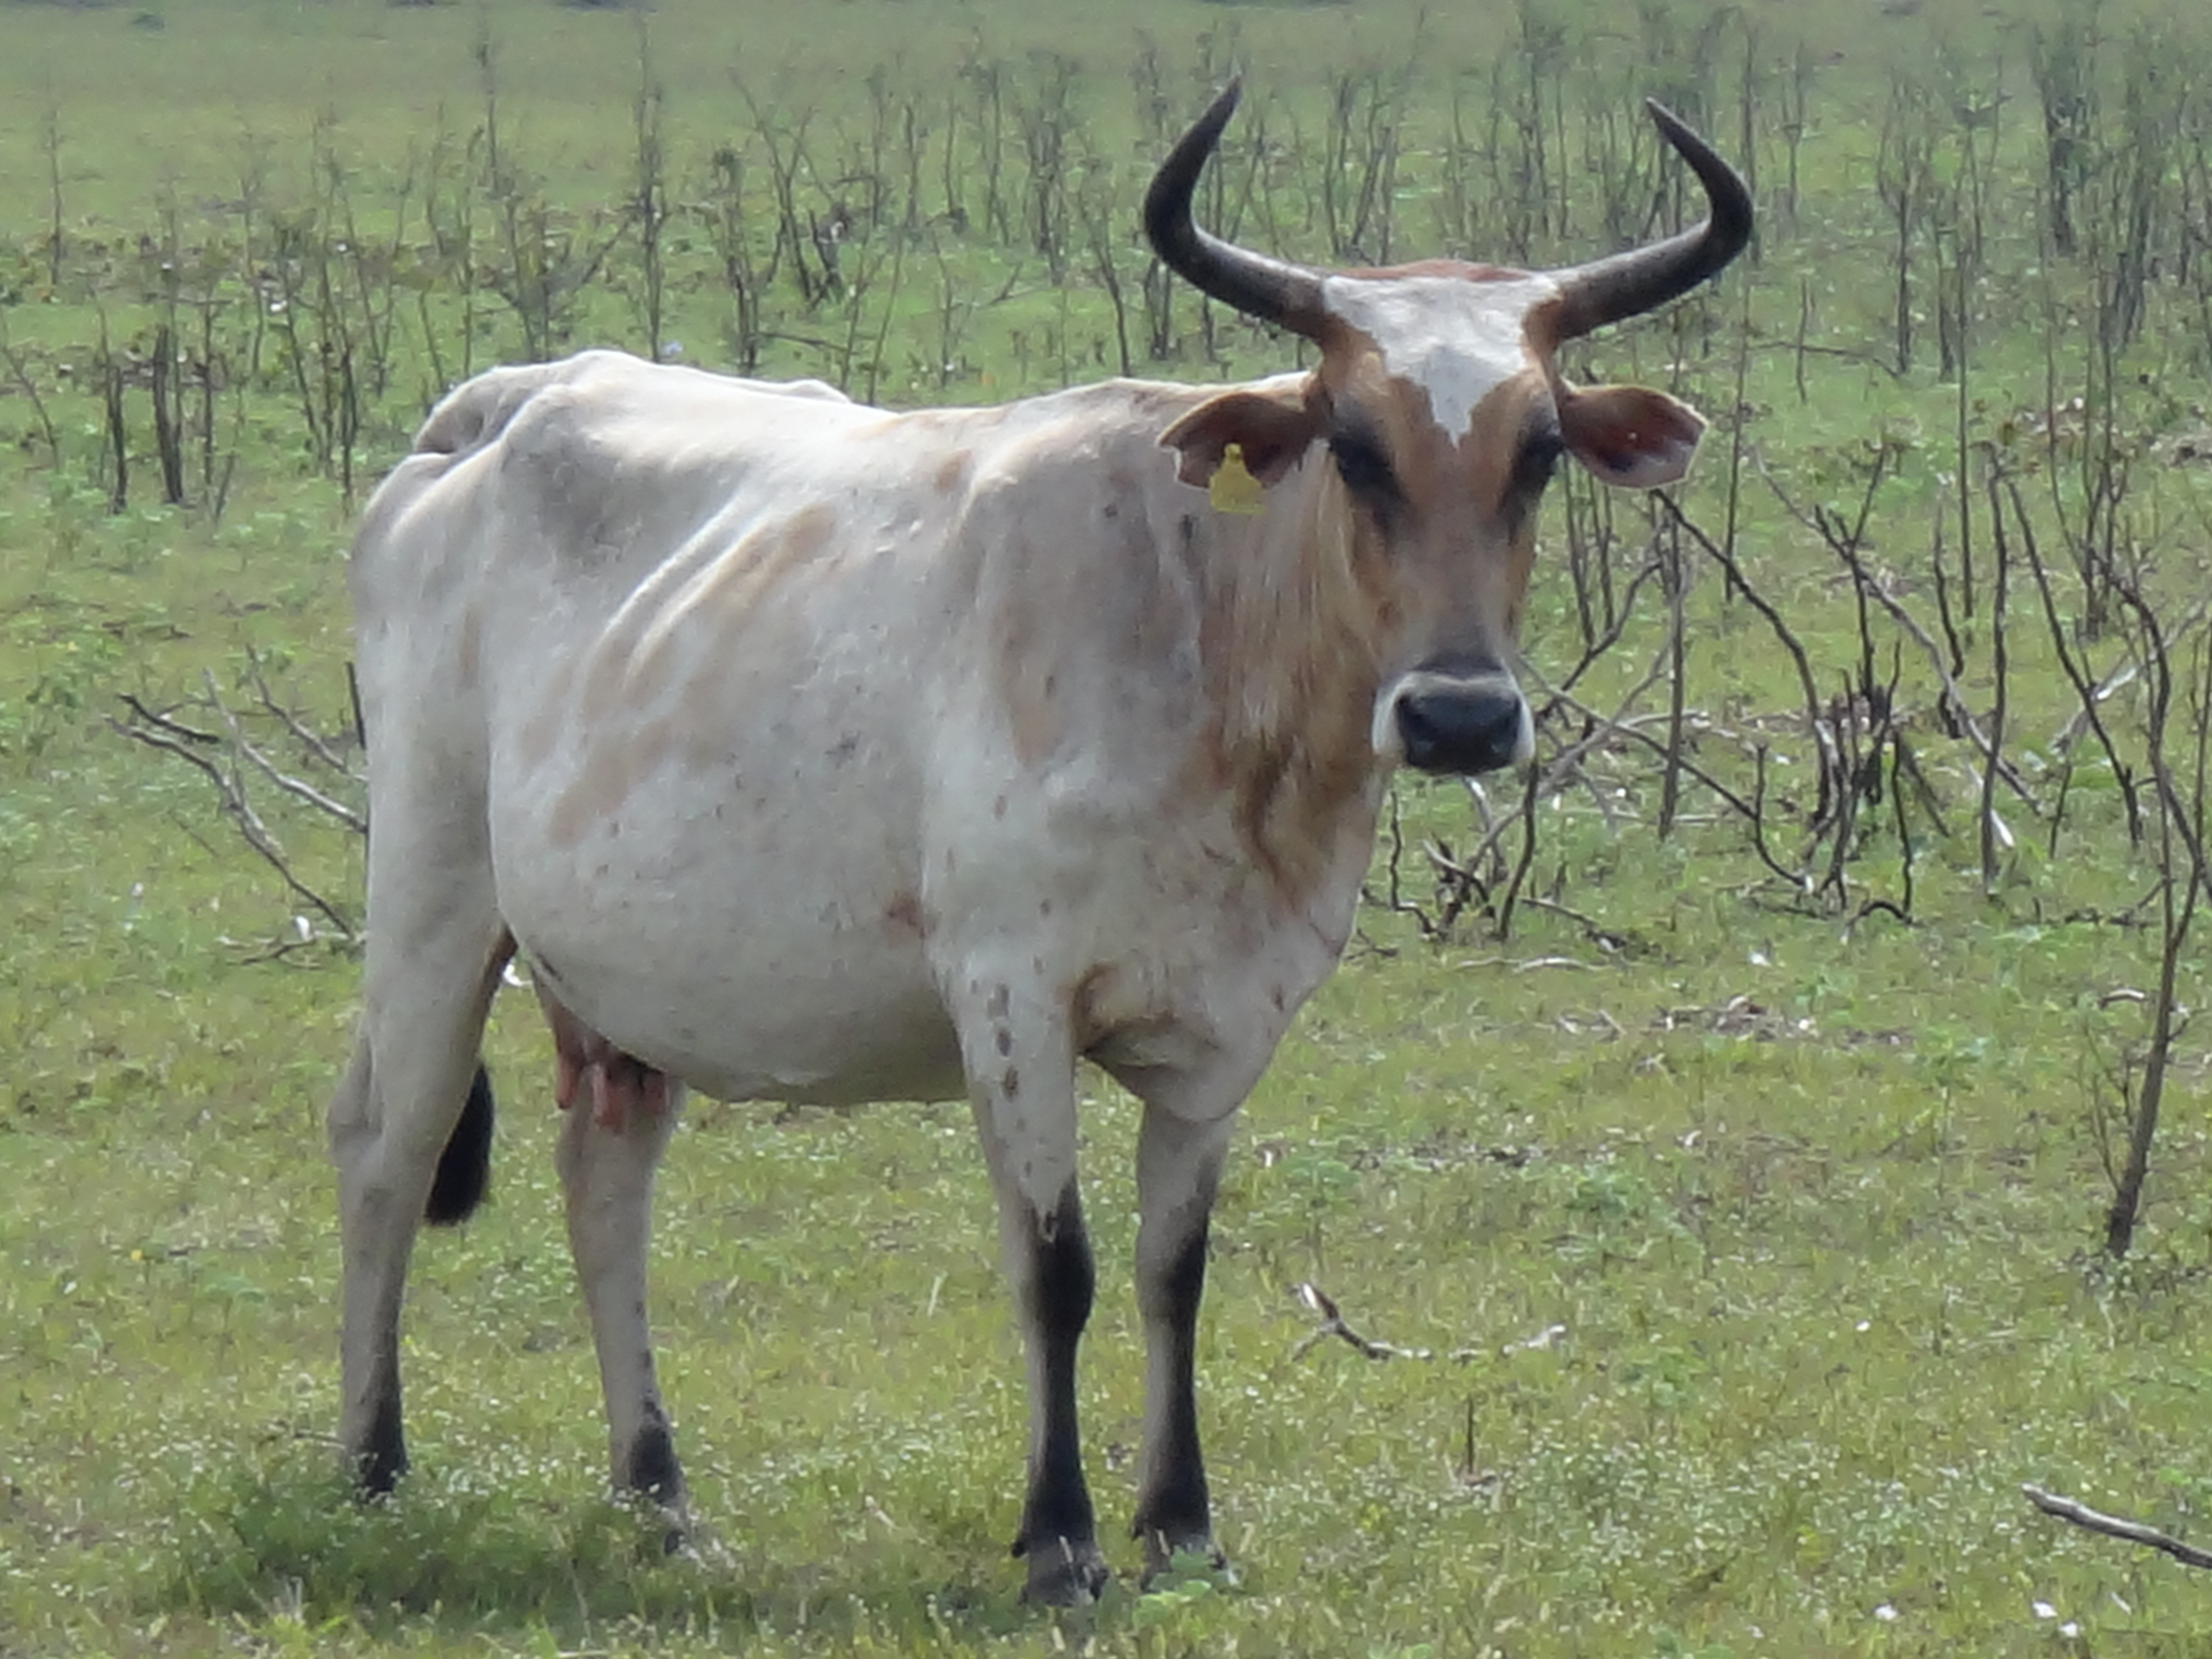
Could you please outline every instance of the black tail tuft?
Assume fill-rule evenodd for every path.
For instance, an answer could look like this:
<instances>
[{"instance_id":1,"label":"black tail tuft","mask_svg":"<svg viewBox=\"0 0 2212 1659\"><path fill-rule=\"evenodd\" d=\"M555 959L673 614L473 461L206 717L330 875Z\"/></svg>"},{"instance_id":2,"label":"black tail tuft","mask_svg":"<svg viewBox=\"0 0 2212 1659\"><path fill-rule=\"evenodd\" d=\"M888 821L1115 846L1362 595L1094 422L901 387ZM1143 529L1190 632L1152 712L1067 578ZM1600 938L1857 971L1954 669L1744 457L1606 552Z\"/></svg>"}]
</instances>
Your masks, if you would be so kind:
<instances>
[{"instance_id":1,"label":"black tail tuft","mask_svg":"<svg viewBox=\"0 0 2212 1659\"><path fill-rule=\"evenodd\" d=\"M441 1157L434 1182L425 1209L425 1219L433 1225L455 1225L467 1219L483 1202L488 1192L495 1107L489 1072L480 1061L474 1075L463 1112Z\"/></svg>"}]
</instances>

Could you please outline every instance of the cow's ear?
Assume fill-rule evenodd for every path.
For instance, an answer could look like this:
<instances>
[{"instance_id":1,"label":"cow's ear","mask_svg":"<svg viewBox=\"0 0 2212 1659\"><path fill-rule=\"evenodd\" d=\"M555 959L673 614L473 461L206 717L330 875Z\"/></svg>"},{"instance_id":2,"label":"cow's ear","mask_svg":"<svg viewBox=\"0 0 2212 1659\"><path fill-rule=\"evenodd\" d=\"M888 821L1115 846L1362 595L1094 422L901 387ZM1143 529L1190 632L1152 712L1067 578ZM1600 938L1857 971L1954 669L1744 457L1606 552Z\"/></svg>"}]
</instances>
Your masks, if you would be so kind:
<instances>
[{"instance_id":1,"label":"cow's ear","mask_svg":"<svg viewBox=\"0 0 2212 1659\"><path fill-rule=\"evenodd\" d=\"M1230 444L1239 445L1245 466L1262 484L1273 484L1287 473L1320 433L1320 419L1309 406L1303 381L1261 390L1240 389L1217 395L1181 417L1161 435L1159 444L1180 451L1179 478L1186 483L1204 487L1212 479Z\"/></svg>"},{"instance_id":2,"label":"cow's ear","mask_svg":"<svg viewBox=\"0 0 2212 1659\"><path fill-rule=\"evenodd\" d=\"M1562 435L1568 451L1599 480L1620 487L1648 489L1672 483L1684 476L1706 422L1691 407L1664 393L1637 386L1560 387L1554 390Z\"/></svg>"}]
</instances>

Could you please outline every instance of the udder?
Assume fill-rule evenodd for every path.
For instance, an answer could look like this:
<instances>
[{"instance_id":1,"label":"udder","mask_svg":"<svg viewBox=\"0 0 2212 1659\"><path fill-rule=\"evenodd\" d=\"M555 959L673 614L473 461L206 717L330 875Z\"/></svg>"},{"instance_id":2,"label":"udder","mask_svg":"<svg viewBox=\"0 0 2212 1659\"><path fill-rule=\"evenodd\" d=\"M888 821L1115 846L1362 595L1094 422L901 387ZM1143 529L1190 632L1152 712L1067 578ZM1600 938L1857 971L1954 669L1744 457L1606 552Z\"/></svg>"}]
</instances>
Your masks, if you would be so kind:
<instances>
[{"instance_id":1,"label":"udder","mask_svg":"<svg viewBox=\"0 0 2212 1659\"><path fill-rule=\"evenodd\" d=\"M669 1109L669 1082L667 1075L617 1048L561 1004L538 977L536 991L554 1040L556 1053L556 1101L562 1110L572 1109L587 1089L595 1123L617 1134L626 1127L632 1114L658 1115Z\"/></svg>"}]
</instances>

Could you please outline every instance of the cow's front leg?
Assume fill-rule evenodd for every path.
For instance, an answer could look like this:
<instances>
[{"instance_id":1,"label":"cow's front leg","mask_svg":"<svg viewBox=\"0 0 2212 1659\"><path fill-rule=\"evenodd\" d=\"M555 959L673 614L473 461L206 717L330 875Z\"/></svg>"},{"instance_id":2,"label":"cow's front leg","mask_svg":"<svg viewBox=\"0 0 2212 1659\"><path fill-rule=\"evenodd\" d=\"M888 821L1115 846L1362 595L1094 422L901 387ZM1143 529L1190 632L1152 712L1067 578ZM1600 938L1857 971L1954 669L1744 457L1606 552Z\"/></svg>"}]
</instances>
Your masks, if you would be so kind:
<instances>
[{"instance_id":1,"label":"cow's front leg","mask_svg":"<svg viewBox=\"0 0 2212 1659\"><path fill-rule=\"evenodd\" d=\"M1134 1532L1144 1542L1148 1582L1179 1556L1199 1556L1218 1568L1226 1563L1212 1536L1208 1487L1200 1443L1195 1397L1195 1336L1206 1264L1211 1212L1234 1121L1234 1113L1194 1122L1148 1101L1143 1115L1138 1152L1139 1224L1136 1256L1137 1293L1146 1345L1144 1437Z\"/></svg>"},{"instance_id":2,"label":"cow's front leg","mask_svg":"<svg viewBox=\"0 0 2212 1659\"><path fill-rule=\"evenodd\" d=\"M1036 1008L1023 1008L1007 985L977 986L981 1006L961 1024L974 1107L999 1203L1003 1257L1022 1328L1027 1360L1030 1425L1026 1498L1013 1552L1027 1560L1026 1599L1053 1606L1082 1606L1096 1599L1109 1576L1096 1540L1095 1514L1083 1471L1076 1401L1077 1353L1095 1295L1094 1265L1076 1181L1073 1059L1064 1022Z\"/></svg>"},{"instance_id":3,"label":"cow's front leg","mask_svg":"<svg viewBox=\"0 0 2212 1659\"><path fill-rule=\"evenodd\" d=\"M655 1502L667 1523L670 1548L683 1543L687 1526L685 1490L669 1420L659 1394L646 1312L646 1279L652 1191L655 1170L676 1123L682 1091L672 1079L657 1079L642 1087L632 1072L608 1073L620 1061L593 1067L592 1101L579 1099L566 1114L556 1158L565 1189L571 1247L594 1336L610 1431L612 1480L617 1489L635 1492Z\"/></svg>"}]
</instances>

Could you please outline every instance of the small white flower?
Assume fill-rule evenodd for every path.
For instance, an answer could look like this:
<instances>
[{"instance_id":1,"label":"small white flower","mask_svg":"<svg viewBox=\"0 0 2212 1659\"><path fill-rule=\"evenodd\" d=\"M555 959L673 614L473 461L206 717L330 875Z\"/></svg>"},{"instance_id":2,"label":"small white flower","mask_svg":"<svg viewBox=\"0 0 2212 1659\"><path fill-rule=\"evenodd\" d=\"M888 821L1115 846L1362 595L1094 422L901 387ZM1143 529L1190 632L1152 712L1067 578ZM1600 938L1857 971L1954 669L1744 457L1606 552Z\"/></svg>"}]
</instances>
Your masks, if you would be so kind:
<instances>
[{"instance_id":1,"label":"small white flower","mask_svg":"<svg viewBox=\"0 0 2212 1659\"><path fill-rule=\"evenodd\" d=\"M2032 1610L2037 1620L2048 1620L2057 1618L2057 1612L2054 1607L2047 1601L2038 1600L2032 1604Z\"/></svg>"},{"instance_id":2,"label":"small white flower","mask_svg":"<svg viewBox=\"0 0 2212 1659\"><path fill-rule=\"evenodd\" d=\"M1885 1602L1874 1608L1874 1616L1877 1620L1887 1623L1895 1621L1899 1616L1898 1610L1891 1604Z\"/></svg>"}]
</instances>

